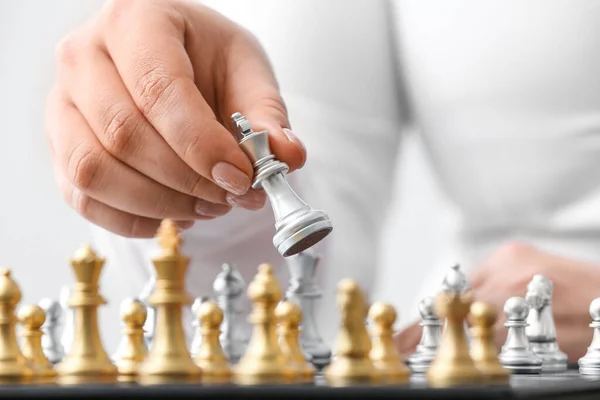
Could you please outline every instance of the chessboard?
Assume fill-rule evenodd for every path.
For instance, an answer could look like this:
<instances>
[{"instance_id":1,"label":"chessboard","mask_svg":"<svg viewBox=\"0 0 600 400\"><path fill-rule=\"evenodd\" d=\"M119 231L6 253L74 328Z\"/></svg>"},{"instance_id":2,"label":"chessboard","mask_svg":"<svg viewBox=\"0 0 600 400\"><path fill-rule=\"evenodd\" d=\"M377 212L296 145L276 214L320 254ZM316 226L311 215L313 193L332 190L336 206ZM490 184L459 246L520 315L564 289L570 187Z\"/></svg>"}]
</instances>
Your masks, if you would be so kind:
<instances>
[{"instance_id":1,"label":"chessboard","mask_svg":"<svg viewBox=\"0 0 600 400\"><path fill-rule=\"evenodd\" d=\"M300 399L315 398L332 399L336 398L353 399L377 398L384 399L420 399L424 400L445 399L542 399L546 400L561 399L583 400L588 399L598 399L600 395L600 379L582 377L577 371L577 366L572 366L566 372L533 376L512 376L510 384L493 386L470 386L447 388L429 388L423 376L413 376L408 384L396 385L368 385L330 386L322 376L317 376L313 382L302 384L277 384L246 386L230 384L185 384L179 383L145 386L137 384L118 383L112 384L83 384L70 386L29 384L29 385L0 386L0 398L23 399L104 399L115 397L126 399L133 398L162 399L227 399L231 398L250 399Z\"/></svg>"},{"instance_id":2,"label":"chessboard","mask_svg":"<svg viewBox=\"0 0 600 400\"><path fill-rule=\"evenodd\" d=\"M191 299L185 289L186 270L190 260L181 251L182 238L175 222L164 220L157 233L160 251L151 259L156 273L142 297L126 299L121 305L122 339L117 351L109 356L99 335L98 308L106 303L98 283L105 261L88 245L83 245L70 260L75 282L64 301L68 320L59 339L56 330L63 306L51 299L42 299L38 305L19 305L21 293L17 278L7 267L0 270L0 398L158 398L186 399L191 398L364 398L368 396L395 399L597 399L600 395L600 298L589 304L594 337L585 357L570 366L556 339L551 303L553 282L541 275L533 276L525 296L508 298L502 310L506 316L507 339L499 352L494 344L494 329L499 313L492 305L474 299L465 275L457 264L450 268L437 295L423 300L420 305L422 336L416 351L404 360L394 344L394 326L397 315L393 305L382 302L368 303L358 281L346 278L337 285L338 334L331 350L320 338L312 310L319 291L312 277L318 257L309 250L288 258L293 280L285 295L269 264L262 264L247 288L233 265L225 264L215 283L216 302L209 298ZM252 326L249 338L241 334L238 303L244 293L252 305L250 314L243 318ZM192 310L195 334L190 344L184 332L182 312L188 307Z\"/></svg>"}]
</instances>

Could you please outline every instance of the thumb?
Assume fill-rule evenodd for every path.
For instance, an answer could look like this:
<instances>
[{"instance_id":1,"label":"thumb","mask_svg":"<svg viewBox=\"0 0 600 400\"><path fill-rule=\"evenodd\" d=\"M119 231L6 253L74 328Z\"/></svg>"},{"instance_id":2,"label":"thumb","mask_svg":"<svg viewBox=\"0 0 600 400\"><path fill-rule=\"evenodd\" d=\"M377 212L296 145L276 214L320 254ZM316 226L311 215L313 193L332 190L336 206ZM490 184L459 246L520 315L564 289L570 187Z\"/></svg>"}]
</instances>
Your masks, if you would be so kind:
<instances>
[{"instance_id":1,"label":"thumb","mask_svg":"<svg viewBox=\"0 0 600 400\"><path fill-rule=\"evenodd\" d=\"M221 90L223 102L221 108L226 115L221 115L222 121L230 121L230 116L237 111L243 114L251 123L255 131L267 130L269 134L271 150L279 160L288 164L291 172L302 167L306 160L306 150L300 139L292 131L286 106L280 94L278 84L269 61L262 48L255 38L244 32L232 38L225 71L225 78Z\"/></svg>"}]
</instances>

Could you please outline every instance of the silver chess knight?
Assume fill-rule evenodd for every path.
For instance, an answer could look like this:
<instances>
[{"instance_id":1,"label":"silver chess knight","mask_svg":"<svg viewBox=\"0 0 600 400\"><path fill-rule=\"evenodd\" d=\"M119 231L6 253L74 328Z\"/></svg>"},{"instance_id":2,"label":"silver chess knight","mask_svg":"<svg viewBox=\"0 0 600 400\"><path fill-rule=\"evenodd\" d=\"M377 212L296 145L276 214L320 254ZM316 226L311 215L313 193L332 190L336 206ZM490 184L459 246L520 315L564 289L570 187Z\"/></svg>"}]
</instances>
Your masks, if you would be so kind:
<instances>
[{"instance_id":1,"label":"silver chess knight","mask_svg":"<svg viewBox=\"0 0 600 400\"><path fill-rule=\"evenodd\" d=\"M420 325L422 328L422 333L420 341L416 348L415 352L408 357L407 364L414 373L425 373L435 358L441 341L442 333L442 323L435 313L434 306L434 297L426 297L419 303L419 312L422 318Z\"/></svg>"},{"instance_id":2,"label":"silver chess knight","mask_svg":"<svg viewBox=\"0 0 600 400\"><path fill-rule=\"evenodd\" d=\"M290 284L286 292L286 299L299 305L302 311L301 331L299 339L303 352L310 356L309 360L317 369L321 369L330 363L331 357L331 351L326 345L320 335L317 326L315 312L315 302L322 297L322 293L315 280L315 273L319 262L319 258L311 248L286 259L290 274Z\"/></svg>"},{"instance_id":3,"label":"silver chess knight","mask_svg":"<svg viewBox=\"0 0 600 400\"><path fill-rule=\"evenodd\" d=\"M217 276L213 284L213 289L217 299L217 303L224 313L224 317L221 327L220 341L223 349L228 359L231 364L236 364L244 353L247 346L248 340L244 327L243 322L240 317L241 311L241 301L245 286L245 281L234 265L226 263L222 265L222 270Z\"/></svg>"},{"instance_id":4,"label":"silver chess knight","mask_svg":"<svg viewBox=\"0 0 600 400\"><path fill-rule=\"evenodd\" d=\"M46 314L46 319L41 328L43 333L41 340L42 348L45 355L52 364L57 364L64 358L65 353L58 334L58 329L62 324L63 311L60 303L59 302L49 298L44 298L40 300L39 305Z\"/></svg>"},{"instance_id":5,"label":"silver chess knight","mask_svg":"<svg viewBox=\"0 0 600 400\"><path fill-rule=\"evenodd\" d=\"M293 190L285 179L285 175L289 169L288 165L277 160L270 150L268 131L254 132L249 121L241 113L236 113L231 116L235 129L235 135L241 147L253 163L255 175L252 187L256 189L261 188L266 192L275 216L275 224L276 232L273 238L273 243L280 254L286 257L296 254L311 247L324 238L331 232L333 228L329 218L323 211L313 209L302 200Z\"/></svg>"},{"instance_id":6,"label":"silver chess knight","mask_svg":"<svg viewBox=\"0 0 600 400\"><path fill-rule=\"evenodd\" d=\"M527 301L521 297L511 297L505 302L504 311L508 321L503 325L508 328L507 337L499 355L499 359L503 366L515 374L539 374L542 370L542 365L543 361L533 352L525 331L528 324L527 318L530 311Z\"/></svg>"},{"instance_id":7,"label":"silver chess knight","mask_svg":"<svg viewBox=\"0 0 600 400\"><path fill-rule=\"evenodd\" d=\"M593 337L585 355L578 361L580 375L592 375L596 376L600 375L600 298L596 298L590 303L589 312L593 322L589 325L593 330Z\"/></svg>"},{"instance_id":8,"label":"silver chess knight","mask_svg":"<svg viewBox=\"0 0 600 400\"><path fill-rule=\"evenodd\" d=\"M561 351L557 343L556 330L552 308L553 283L546 277L540 274L536 274L532 279L528 285L526 299L529 304L530 310L527 321L529 325L526 329L526 332L533 351L543 360L543 372L558 372L567 370L567 355Z\"/></svg>"},{"instance_id":9,"label":"silver chess knight","mask_svg":"<svg viewBox=\"0 0 600 400\"><path fill-rule=\"evenodd\" d=\"M155 287L156 281L155 275L150 275L149 279L143 288L140 294L139 299L146 307L147 311L147 317L146 321L144 325L144 336L145 342L147 347L150 348L154 337L156 318L156 314L154 308L149 305L148 300Z\"/></svg>"}]
</instances>

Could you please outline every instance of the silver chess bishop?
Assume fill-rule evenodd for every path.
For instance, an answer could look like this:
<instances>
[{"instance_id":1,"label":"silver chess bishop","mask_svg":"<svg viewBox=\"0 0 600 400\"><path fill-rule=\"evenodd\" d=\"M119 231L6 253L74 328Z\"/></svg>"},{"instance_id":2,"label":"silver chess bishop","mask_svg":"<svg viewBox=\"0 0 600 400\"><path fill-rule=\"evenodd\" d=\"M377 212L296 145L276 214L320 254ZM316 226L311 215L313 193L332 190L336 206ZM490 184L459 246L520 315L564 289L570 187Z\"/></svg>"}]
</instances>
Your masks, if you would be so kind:
<instances>
[{"instance_id":1,"label":"silver chess bishop","mask_svg":"<svg viewBox=\"0 0 600 400\"><path fill-rule=\"evenodd\" d=\"M512 373L517 374L539 374L542 370L542 359L537 356L532 350L528 339L525 330L528 324L527 319L529 312L529 306L526 300L521 297L511 297L505 302L504 311L508 321L503 325L508 328L507 337L499 355L499 359L502 365Z\"/></svg>"},{"instance_id":2,"label":"silver chess bishop","mask_svg":"<svg viewBox=\"0 0 600 400\"><path fill-rule=\"evenodd\" d=\"M273 243L280 254L286 257L296 254L309 248L319 242L329 234L333 228L329 218L323 211L313 209L302 200L293 190L285 179L285 175L289 169L288 165L277 160L270 150L268 131L254 132L249 121L241 113L236 113L231 116L235 129L235 135L241 147L253 163L255 175L252 187L256 189L261 188L266 192L275 216L275 224L276 232L273 238Z\"/></svg>"},{"instance_id":3,"label":"silver chess bishop","mask_svg":"<svg viewBox=\"0 0 600 400\"><path fill-rule=\"evenodd\" d=\"M556 330L553 314L552 307L553 283L546 277L540 274L536 274L532 279L528 285L526 299L529 304L530 310L529 315L527 320L528 324L526 332L533 351L543 360L543 372L555 372L566 371L568 362L566 354L561 351L557 343Z\"/></svg>"},{"instance_id":4,"label":"silver chess bishop","mask_svg":"<svg viewBox=\"0 0 600 400\"><path fill-rule=\"evenodd\" d=\"M416 348L415 352L408 357L407 364L414 373L425 373L434 360L436 356L442 336L442 323L436 314L434 308L434 297L426 297L419 303L419 312L422 319L419 325L422 327L422 333L420 341Z\"/></svg>"},{"instance_id":5,"label":"silver chess bishop","mask_svg":"<svg viewBox=\"0 0 600 400\"><path fill-rule=\"evenodd\" d=\"M241 302L245 287L245 281L235 266L231 264L226 263L222 265L222 270L217 276L213 284L213 290L217 298L217 303L224 313L224 317L221 327L220 341L225 354L231 364L236 364L244 353L249 339L246 334L246 330L240 317L241 313Z\"/></svg>"},{"instance_id":6,"label":"silver chess bishop","mask_svg":"<svg viewBox=\"0 0 600 400\"><path fill-rule=\"evenodd\" d=\"M40 300L39 305L45 313L46 319L41 328L43 335L41 339L41 343L44 354L52 364L57 364L64 358L65 353L59 337L58 330L62 323L63 311L60 303L59 302L49 298L44 298Z\"/></svg>"},{"instance_id":7,"label":"silver chess bishop","mask_svg":"<svg viewBox=\"0 0 600 400\"><path fill-rule=\"evenodd\" d=\"M309 356L308 360L319 370L329 364L331 357L331 351L327 346L320 335L317 326L315 312L315 302L322 297L322 293L315 280L315 274L319 261L319 257L311 248L286 259L290 274L290 284L286 292L286 299L299 305L302 311L301 331L299 339L302 350Z\"/></svg>"},{"instance_id":8,"label":"silver chess bishop","mask_svg":"<svg viewBox=\"0 0 600 400\"><path fill-rule=\"evenodd\" d=\"M596 298L590 303L589 312L593 322L591 322L589 326L593 329L593 337L585 355L578 361L580 375L592 375L596 376L600 375L600 298Z\"/></svg>"}]
</instances>

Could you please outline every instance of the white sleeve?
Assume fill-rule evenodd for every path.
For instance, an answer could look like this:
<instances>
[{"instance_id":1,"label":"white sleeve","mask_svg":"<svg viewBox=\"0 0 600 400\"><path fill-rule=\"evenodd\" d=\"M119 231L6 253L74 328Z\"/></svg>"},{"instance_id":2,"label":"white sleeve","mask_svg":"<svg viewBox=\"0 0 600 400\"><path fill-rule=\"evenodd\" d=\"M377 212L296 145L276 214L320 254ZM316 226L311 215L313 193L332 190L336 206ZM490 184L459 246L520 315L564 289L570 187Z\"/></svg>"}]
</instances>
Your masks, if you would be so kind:
<instances>
[{"instance_id":1,"label":"white sleeve","mask_svg":"<svg viewBox=\"0 0 600 400\"><path fill-rule=\"evenodd\" d=\"M205 3L247 28L259 38L271 60L290 114L293 130L306 144L309 159L303 169L289 176L293 186L305 201L314 207L326 211L332 219L334 230L318 249L323 255L320 271L324 293L322 312L326 315L335 307L334 293L336 282L345 277L357 279L368 292L374 280L379 235L390 197L400 138L402 106L399 100L394 48L388 1L305 0L292 2L279 0L245 1L213 0ZM194 292L208 292L221 263L236 260L245 279L252 279L258 262L284 263L275 251L271 240L274 230L271 208L267 206L259 212L237 211L208 223L199 223L187 234L192 260L190 268L197 270L196 286L189 288ZM119 270L136 268L134 259L148 258L145 245L138 245L139 241L118 238L103 230L96 230L96 239L115 257L124 261ZM287 284L287 270L281 267L280 274L282 284ZM126 286L130 290L144 286L142 280ZM148 272L149 263L141 268ZM110 249L120 249L118 255ZM330 322L328 329L336 329Z\"/></svg>"}]
</instances>

